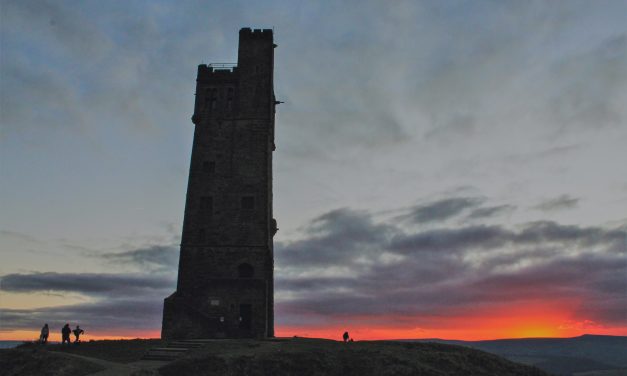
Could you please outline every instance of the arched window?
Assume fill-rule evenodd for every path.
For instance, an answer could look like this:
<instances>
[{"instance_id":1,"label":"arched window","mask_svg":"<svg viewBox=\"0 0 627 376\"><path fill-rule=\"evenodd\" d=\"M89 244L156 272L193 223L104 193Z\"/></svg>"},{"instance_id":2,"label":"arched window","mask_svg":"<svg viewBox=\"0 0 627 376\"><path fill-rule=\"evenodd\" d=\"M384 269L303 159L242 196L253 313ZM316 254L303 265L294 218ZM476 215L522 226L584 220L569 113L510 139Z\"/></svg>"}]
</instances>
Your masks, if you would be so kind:
<instances>
[{"instance_id":1,"label":"arched window","mask_svg":"<svg viewBox=\"0 0 627 376\"><path fill-rule=\"evenodd\" d=\"M246 263L243 263L238 266L238 277L241 278L252 278L254 274L254 269L250 264Z\"/></svg>"}]
</instances>

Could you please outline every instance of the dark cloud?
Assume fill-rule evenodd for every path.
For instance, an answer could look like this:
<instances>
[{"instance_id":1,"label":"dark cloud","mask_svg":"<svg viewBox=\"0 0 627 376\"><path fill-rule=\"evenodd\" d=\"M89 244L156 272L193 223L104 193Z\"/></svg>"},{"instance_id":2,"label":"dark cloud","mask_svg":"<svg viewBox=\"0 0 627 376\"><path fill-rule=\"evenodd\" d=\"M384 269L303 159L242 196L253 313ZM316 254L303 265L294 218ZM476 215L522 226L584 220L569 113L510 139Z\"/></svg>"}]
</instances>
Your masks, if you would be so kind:
<instances>
[{"instance_id":1,"label":"dark cloud","mask_svg":"<svg viewBox=\"0 0 627 376\"><path fill-rule=\"evenodd\" d=\"M612 228L565 225L548 221L532 222L510 228L500 225L470 225L409 230L396 218L381 219L369 212L343 208L328 212L313 219L297 240L275 244L277 325L309 325L319 319L330 325L356 317L363 322L381 325L389 324L389 316L412 318L410 325L429 325L429 317L452 317L541 300L555 302L564 300L585 302L576 312L584 319L609 324L624 325L627 264L625 245L627 234L626 228ZM128 328L158 329L163 299L175 289L174 277L164 273L122 274L78 274L32 273L5 275L1 280L3 291L18 293L40 292L77 293L94 299L91 303L23 310L5 309L1 311L4 330L39 327L45 321L56 325L68 321L84 323L92 328L110 331ZM153 246L122 253L104 256L112 260L160 270L177 258L174 246ZM479 204L462 197L454 207L475 208ZM432 208L447 207L438 201L422 206Z\"/></svg>"},{"instance_id":2,"label":"dark cloud","mask_svg":"<svg viewBox=\"0 0 627 376\"><path fill-rule=\"evenodd\" d=\"M112 297L125 297L150 293L163 293L172 289L175 284L174 278L152 274L108 274L86 273L81 274L48 272L46 273L16 274L9 274L1 277L0 281L3 291L24 293L43 292L70 292L90 295Z\"/></svg>"},{"instance_id":3,"label":"dark cloud","mask_svg":"<svg viewBox=\"0 0 627 376\"><path fill-rule=\"evenodd\" d=\"M0 284L2 291L16 293L38 293L79 294L89 299L90 303L80 303L68 305L27 309L12 309L4 308L0 310L1 330L8 331L19 329L38 329L45 322L59 329L65 323L79 324L89 331L122 335L140 330L158 330L160 326L163 300L175 290L176 283L175 278L152 274L100 274L88 273L82 274L62 273L33 273L29 274L11 274L0 277Z\"/></svg>"},{"instance_id":4,"label":"dark cloud","mask_svg":"<svg viewBox=\"0 0 627 376\"><path fill-rule=\"evenodd\" d=\"M330 322L340 322L350 316L367 317L384 325L388 315L410 316L420 320L420 315L456 315L476 309L489 309L526 302L568 299L584 301L592 308L580 311L586 319L623 325L627 316L620 317L617 313L625 310L623 294L626 290L627 258L625 247L627 232L622 228L615 229L566 225L548 221L531 222L515 228L481 225L441 228L418 231L403 231L394 219L377 222L368 212L354 212L344 209L340 212L331 212L315 220L303 239L283 244L277 249L276 262L280 270L277 274L277 319L282 323L298 323L298 316L323 317ZM511 210L509 206L486 208L495 210ZM346 247L350 243L359 245L355 247Z\"/></svg>"},{"instance_id":5,"label":"dark cloud","mask_svg":"<svg viewBox=\"0 0 627 376\"><path fill-rule=\"evenodd\" d=\"M479 208L472 210L467 217L473 219L484 219L496 216L507 213L512 212L516 207L512 205L500 205L498 206L493 206L489 207Z\"/></svg>"},{"instance_id":6,"label":"dark cloud","mask_svg":"<svg viewBox=\"0 0 627 376\"><path fill-rule=\"evenodd\" d=\"M124 252L103 254L98 256L116 264L129 265L138 267L145 271L168 272L176 271L176 267L178 263L179 251L178 247L174 246L166 246L155 245Z\"/></svg>"},{"instance_id":7,"label":"dark cloud","mask_svg":"<svg viewBox=\"0 0 627 376\"><path fill-rule=\"evenodd\" d=\"M479 206L484 200L476 197L459 197L457 198L448 198L425 204L414 207L409 214L404 215L403 217L417 223L422 223L442 221L456 216L468 209Z\"/></svg>"},{"instance_id":8,"label":"dark cloud","mask_svg":"<svg viewBox=\"0 0 627 376\"><path fill-rule=\"evenodd\" d=\"M65 323L78 324L89 333L91 331L96 331L113 335L144 330L158 331L160 327L163 300L156 298L147 299L139 296L132 299L118 299L104 300L93 303L79 304L31 309L8 309L4 308L0 310L0 317L3 324L0 330L7 331L19 329L38 330L45 322L51 326L51 333L54 337Z\"/></svg>"},{"instance_id":9,"label":"dark cloud","mask_svg":"<svg viewBox=\"0 0 627 376\"><path fill-rule=\"evenodd\" d=\"M386 243L388 238L393 234L394 228L384 224L376 224L368 213L343 208L331 211L314 219L307 231L307 236L304 240L287 243L277 243L275 247L282 254L286 265L300 266L310 266L318 263L343 265L358 254L364 255L376 253L380 244Z\"/></svg>"},{"instance_id":10,"label":"dark cloud","mask_svg":"<svg viewBox=\"0 0 627 376\"><path fill-rule=\"evenodd\" d=\"M546 200L535 206L536 209L543 211L553 211L565 209L570 209L575 207L579 204L580 199L572 197L566 194L564 194L557 197L550 199Z\"/></svg>"}]
</instances>

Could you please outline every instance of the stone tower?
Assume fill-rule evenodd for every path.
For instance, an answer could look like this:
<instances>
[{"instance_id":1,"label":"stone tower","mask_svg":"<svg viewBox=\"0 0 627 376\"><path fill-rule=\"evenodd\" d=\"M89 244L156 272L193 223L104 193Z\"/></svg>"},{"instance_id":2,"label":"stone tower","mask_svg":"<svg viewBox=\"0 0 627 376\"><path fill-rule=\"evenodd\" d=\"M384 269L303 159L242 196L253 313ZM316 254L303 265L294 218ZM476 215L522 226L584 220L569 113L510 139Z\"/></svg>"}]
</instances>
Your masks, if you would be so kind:
<instances>
[{"instance_id":1,"label":"stone tower","mask_svg":"<svg viewBox=\"0 0 627 376\"><path fill-rule=\"evenodd\" d=\"M238 66L218 65L202 65L198 67L194 113L191 119L195 126L181 243L177 290L165 299L162 329L162 339L270 337L274 336L273 315L273 237L277 230L272 209L272 153L274 149L274 116L276 103L273 92L273 30L242 28L239 33Z\"/></svg>"}]
</instances>

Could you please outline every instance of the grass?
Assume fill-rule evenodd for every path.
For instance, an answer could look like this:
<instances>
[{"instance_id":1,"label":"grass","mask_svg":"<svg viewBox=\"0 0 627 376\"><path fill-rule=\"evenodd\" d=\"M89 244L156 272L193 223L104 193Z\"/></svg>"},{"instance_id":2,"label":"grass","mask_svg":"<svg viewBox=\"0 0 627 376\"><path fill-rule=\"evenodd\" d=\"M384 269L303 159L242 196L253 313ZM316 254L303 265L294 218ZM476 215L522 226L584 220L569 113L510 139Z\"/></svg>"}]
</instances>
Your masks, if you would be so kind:
<instances>
[{"instance_id":1,"label":"grass","mask_svg":"<svg viewBox=\"0 0 627 376\"><path fill-rule=\"evenodd\" d=\"M290 340L248 341L220 341L208 343L205 347L192 352L184 358L166 365L160 369L160 374L165 376L196 375L260 376L265 375L281 376L294 375L310 376L327 375L331 376L374 375L386 376L419 375L503 375L547 375L536 368L511 362L497 356L468 348L430 343L406 343L375 341L352 342L347 344L328 340L295 338Z\"/></svg>"},{"instance_id":2,"label":"grass","mask_svg":"<svg viewBox=\"0 0 627 376\"><path fill-rule=\"evenodd\" d=\"M0 350L0 373L4 376L32 375L55 376L80 376L87 375L102 370L103 368L95 364L81 359L73 358L59 354L48 352L44 348L35 346L16 349L8 349Z\"/></svg>"},{"instance_id":3,"label":"grass","mask_svg":"<svg viewBox=\"0 0 627 376\"><path fill-rule=\"evenodd\" d=\"M418 375L430 376L453 375L547 376L544 372L532 367L515 363L494 355L470 348L434 343L413 343L374 341L362 341L347 343L318 339L291 338L285 339L251 340L221 340L209 341L201 348L192 350L180 359L165 365L157 370L139 371L138 374L170 376L192 375L255 376L271 375L276 376L298 375L303 376L347 376L366 375L389 376ZM166 345L162 340L120 340L116 341L97 341L68 345L34 346L11 350L17 352L13 356L33 370L46 369L45 362L58 362L58 357L69 353L121 363L127 363L139 360L148 349ZM81 366L76 366L72 375L82 375ZM10 373L7 375L28 374L47 374L38 372ZM12 370L17 366L14 360L7 369ZM88 369L89 364L83 364L84 369ZM64 373L47 373L63 375Z\"/></svg>"},{"instance_id":4,"label":"grass","mask_svg":"<svg viewBox=\"0 0 627 376\"><path fill-rule=\"evenodd\" d=\"M46 346L49 351L74 354L101 359L114 362L123 363L129 363L139 360L150 348L163 346L167 343L158 339L136 339L132 340L106 340L83 342L78 344L62 345L58 344Z\"/></svg>"}]
</instances>

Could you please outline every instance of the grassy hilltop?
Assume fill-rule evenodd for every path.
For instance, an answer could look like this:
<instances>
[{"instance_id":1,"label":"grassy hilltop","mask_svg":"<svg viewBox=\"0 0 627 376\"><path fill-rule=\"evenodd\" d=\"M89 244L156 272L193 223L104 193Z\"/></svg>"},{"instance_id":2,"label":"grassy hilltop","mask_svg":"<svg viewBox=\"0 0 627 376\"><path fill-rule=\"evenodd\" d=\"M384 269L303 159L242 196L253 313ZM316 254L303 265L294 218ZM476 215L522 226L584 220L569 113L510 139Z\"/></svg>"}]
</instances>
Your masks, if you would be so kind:
<instances>
[{"instance_id":1,"label":"grassy hilltop","mask_svg":"<svg viewBox=\"0 0 627 376\"><path fill-rule=\"evenodd\" d=\"M543 376L548 374L535 368L511 362L498 356L465 347L433 343L408 343L377 341L362 341L345 344L340 342L318 339L292 338L294 339L258 340L222 340L210 342L201 348L191 351L182 358L172 362L143 367L147 362L137 362L148 348L163 344L153 340L117 341L99 341L84 343L77 346L47 346L45 350L26 348L0 351L0 368L5 370L7 375L17 375L15 358L19 353L20 363L29 362L37 363L44 372L47 368L41 354L51 357L72 357L81 356L80 361L91 358L127 364L129 375L152 375L175 376L190 375L251 376L271 375L275 376L294 375L305 376L340 375L344 376L359 375L395 376L412 375L502 375L534 375ZM77 372L74 368L72 373L40 373L63 375L85 375L90 373ZM34 353L40 354L37 359L27 359Z\"/></svg>"}]
</instances>

